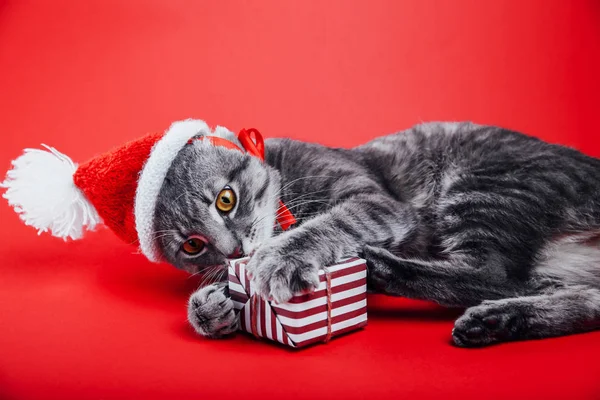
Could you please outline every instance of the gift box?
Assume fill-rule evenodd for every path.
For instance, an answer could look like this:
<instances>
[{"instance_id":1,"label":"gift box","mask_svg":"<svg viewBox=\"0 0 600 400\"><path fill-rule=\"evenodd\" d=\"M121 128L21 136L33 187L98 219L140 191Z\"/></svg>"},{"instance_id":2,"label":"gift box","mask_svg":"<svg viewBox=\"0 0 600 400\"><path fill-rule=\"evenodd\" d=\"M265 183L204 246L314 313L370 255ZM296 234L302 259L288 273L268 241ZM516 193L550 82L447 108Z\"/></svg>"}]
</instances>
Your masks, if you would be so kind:
<instances>
[{"instance_id":1,"label":"gift box","mask_svg":"<svg viewBox=\"0 0 600 400\"><path fill-rule=\"evenodd\" d=\"M319 342L327 342L332 337L364 327L367 322L367 313L366 278L367 270L365 260L358 258L349 258L324 268L319 272L320 284L313 293L296 296L286 303L278 304L266 301L256 294L246 274L245 266L250 258L231 260L229 267L229 290L235 308L239 313L241 330L252 334L256 337L270 339L292 347L300 347Z\"/></svg>"}]
</instances>

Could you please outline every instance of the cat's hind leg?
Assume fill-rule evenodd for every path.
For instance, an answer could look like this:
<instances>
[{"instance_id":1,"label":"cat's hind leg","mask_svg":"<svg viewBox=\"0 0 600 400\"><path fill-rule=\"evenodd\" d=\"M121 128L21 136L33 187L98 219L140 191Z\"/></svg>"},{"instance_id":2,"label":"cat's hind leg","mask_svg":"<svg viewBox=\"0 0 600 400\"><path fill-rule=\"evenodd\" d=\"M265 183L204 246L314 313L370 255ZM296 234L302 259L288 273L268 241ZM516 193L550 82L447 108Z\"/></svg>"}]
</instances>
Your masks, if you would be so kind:
<instances>
[{"instance_id":1,"label":"cat's hind leg","mask_svg":"<svg viewBox=\"0 0 600 400\"><path fill-rule=\"evenodd\" d=\"M453 339L455 344L462 347L478 347L506 341L546 338L600 329L600 290L583 286L573 286L557 289L549 293L537 295L489 301L485 301L480 305L467 309L464 315L457 320L453 332Z\"/></svg>"},{"instance_id":2,"label":"cat's hind leg","mask_svg":"<svg viewBox=\"0 0 600 400\"><path fill-rule=\"evenodd\" d=\"M567 235L549 242L540 250L530 282L535 291L527 296L484 302L480 305L468 309L462 317L457 320L453 334L454 342L460 346L480 346L503 341L549 337L600 329L600 249L597 230Z\"/></svg>"}]
</instances>

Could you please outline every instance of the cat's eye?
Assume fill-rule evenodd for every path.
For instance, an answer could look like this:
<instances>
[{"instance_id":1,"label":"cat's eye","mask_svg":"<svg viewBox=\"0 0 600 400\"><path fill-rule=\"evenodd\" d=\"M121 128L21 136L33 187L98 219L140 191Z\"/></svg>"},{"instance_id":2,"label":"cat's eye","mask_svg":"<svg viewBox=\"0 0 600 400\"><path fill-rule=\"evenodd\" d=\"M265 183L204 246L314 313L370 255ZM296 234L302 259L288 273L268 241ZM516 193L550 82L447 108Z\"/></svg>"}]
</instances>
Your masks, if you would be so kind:
<instances>
[{"instance_id":1,"label":"cat's eye","mask_svg":"<svg viewBox=\"0 0 600 400\"><path fill-rule=\"evenodd\" d=\"M182 245L182 249L186 254L191 255L196 255L203 251L206 245L205 241L199 238L195 237L191 237L186 240Z\"/></svg>"},{"instance_id":2,"label":"cat's eye","mask_svg":"<svg viewBox=\"0 0 600 400\"><path fill-rule=\"evenodd\" d=\"M215 204L218 210L224 213L228 213L235 207L236 201L236 196L234 191L230 187L226 186L223 190L220 191L217 197Z\"/></svg>"}]
</instances>

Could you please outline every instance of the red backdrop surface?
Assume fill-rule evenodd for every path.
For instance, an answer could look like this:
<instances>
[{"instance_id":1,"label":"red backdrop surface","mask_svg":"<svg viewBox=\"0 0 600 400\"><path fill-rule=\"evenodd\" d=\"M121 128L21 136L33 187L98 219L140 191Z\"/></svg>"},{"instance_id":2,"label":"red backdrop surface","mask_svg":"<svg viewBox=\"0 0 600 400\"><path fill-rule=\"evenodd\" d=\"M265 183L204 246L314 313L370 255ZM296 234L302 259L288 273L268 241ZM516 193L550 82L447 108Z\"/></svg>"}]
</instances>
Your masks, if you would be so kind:
<instances>
[{"instance_id":1,"label":"red backdrop surface","mask_svg":"<svg viewBox=\"0 0 600 400\"><path fill-rule=\"evenodd\" d=\"M171 121L193 116L235 130L253 125L267 136L286 136L336 146L348 146L428 120L467 120L510 127L600 156L597 119L600 61L600 3L594 0L418 1L164 1L150 0L22 1L0 0L0 113L1 127L0 167L7 170L22 148L47 143L80 161L144 133L164 129ZM65 243L25 227L6 204L0 204L0 399L256 398L260 395L284 398L529 398L600 398L600 332L547 340L508 344L477 350L462 350L449 345L455 313L427 303L373 296L369 300L370 321L366 330L297 352L242 336L215 342L196 337L185 322L185 302L199 282L167 265L152 265L106 230L88 235L84 241Z\"/></svg>"}]
</instances>

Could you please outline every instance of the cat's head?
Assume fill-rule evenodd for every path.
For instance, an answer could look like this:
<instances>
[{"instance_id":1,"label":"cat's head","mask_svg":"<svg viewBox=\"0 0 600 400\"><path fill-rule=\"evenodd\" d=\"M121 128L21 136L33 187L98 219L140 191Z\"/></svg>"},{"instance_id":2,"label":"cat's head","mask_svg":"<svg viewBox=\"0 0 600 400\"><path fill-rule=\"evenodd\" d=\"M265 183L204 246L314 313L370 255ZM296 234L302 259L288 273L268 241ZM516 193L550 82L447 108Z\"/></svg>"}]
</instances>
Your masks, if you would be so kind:
<instances>
[{"instance_id":1,"label":"cat's head","mask_svg":"<svg viewBox=\"0 0 600 400\"><path fill-rule=\"evenodd\" d=\"M193 140L179 152L167 174L159 194L155 210L154 239L163 259L177 267L192 273L207 271L212 267L224 265L227 258L233 258L248 254L273 233L278 203L278 193L280 186L280 177L277 171L248 154L218 146L204 140ZM231 134L231 138L235 140L232 133L221 128L221 136Z\"/></svg>"}]
</instances>

